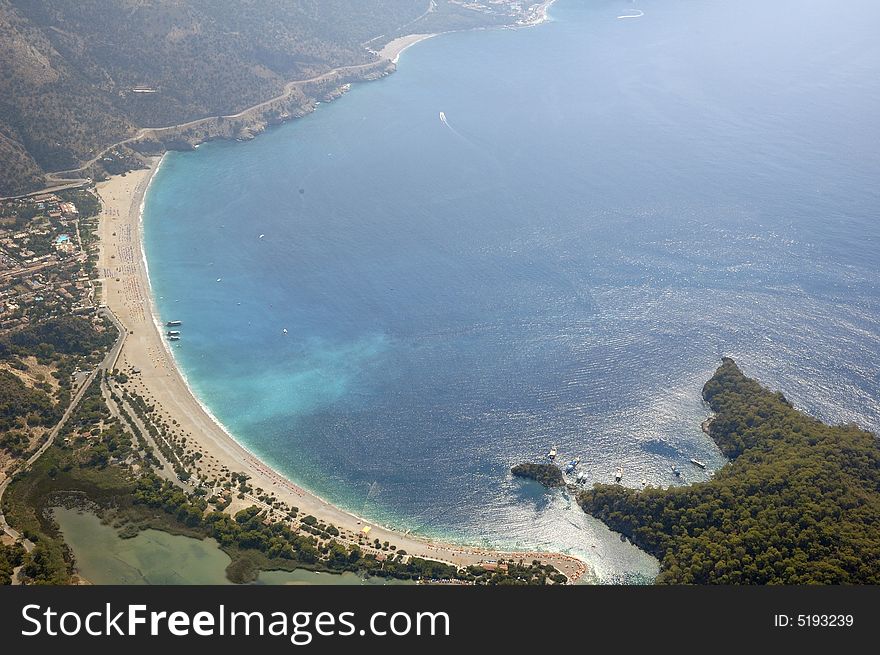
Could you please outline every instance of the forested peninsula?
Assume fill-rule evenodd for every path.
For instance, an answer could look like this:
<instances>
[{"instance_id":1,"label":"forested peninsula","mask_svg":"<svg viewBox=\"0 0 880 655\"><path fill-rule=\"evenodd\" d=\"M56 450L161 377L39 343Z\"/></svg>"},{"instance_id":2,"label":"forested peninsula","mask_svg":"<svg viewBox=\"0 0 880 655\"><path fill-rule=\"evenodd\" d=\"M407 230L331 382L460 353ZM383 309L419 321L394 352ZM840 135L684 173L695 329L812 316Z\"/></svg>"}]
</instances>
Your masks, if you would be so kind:
<instances>
[{"instance_id":1,"label":"forested peninsula","mask_svg":"<svg viewBox=\"0 0 880 655\"><path fill-rule=\"evenodd\" d=\"M631 489L618 485L597 485L578 494L580 507L661 560L660 584L877 584L880 580L880 450L876 436L853 425L829 426L795 409L782 393L770 391L744 375L733 360L727 357L703 389L703 396L716 414L707 431L730 461L706 481L682 487Z\"/></svg>"}]
</instances>

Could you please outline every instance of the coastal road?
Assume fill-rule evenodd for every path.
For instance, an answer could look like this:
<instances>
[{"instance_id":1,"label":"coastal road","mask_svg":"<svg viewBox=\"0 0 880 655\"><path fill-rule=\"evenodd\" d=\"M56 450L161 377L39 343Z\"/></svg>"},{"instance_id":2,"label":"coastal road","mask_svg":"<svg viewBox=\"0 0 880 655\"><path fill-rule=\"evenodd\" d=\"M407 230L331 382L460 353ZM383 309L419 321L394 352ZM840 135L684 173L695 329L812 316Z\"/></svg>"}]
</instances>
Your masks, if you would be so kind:
<instances>
[{"instance_id":1,"label":"coastal road","mask_svg":"<svg viewBox=\"0 0 880 655\"><path fill-rule=\"evenodd\" d=\"M286 99L298 87L327 80L335 76L379 66L388 62L380 59L379 61L334 68L324 73L307 79L295 80L286 83L283 92L279 95L256 104L234 114L204 117L183 123L162 127L141 128L132 136L114 143L103 149L96 155L77 168L47 173L45 178L56 185L27 195L33 195L68 188L73 188L89 183L91 179L79 178L68 179L59 176L81 173L92 166L114 149L139 140L149 135L154 135L166 131L189 129L218 119L235 120L243 118L275 103Z\"/></svg>"},{"instance_id":2,"label":"coastal road","mask_svg":"<svg viewBox=\"0 0 880 655\"><path fill-rule=\"evenodd\" d=\"M92 182L90 179L77 179L43 188L39 190L22 194L9 196L0 197L0 201L15 200L29 197L46 193L52 193L65 190L80 188ZM48 173L47 178L52 175Z\"/></svg>"},{"instance_id":3,"label":"coastal road","mask_svg":"<svg viewBox=\"0 0 880 655\"><path fill-rule=\"evenodd\" d=\"M306 79L289 81L285 84L283 92L279 95L256 104L234 114L204 117L183 123L161 127L139 128L134 135L103 148L100 152L77 168L45 173L45 178L54 185L30 193L14 196L0 197L0 201L21 198L68 189L81 187L92 182L91 178L66 178L61 176L80 174L92 166L114 149L139 140L147 136L167 131L189 129L218 119L235 120L243 118L275 103L286 99L298 87L327 80L337 75L344 75L356 71L380 66L388 60L378 61L334 68L319 75Z\"/></svg>"},{"instance_id":4,"label":"coastal road","mask_svg":"<svg viewBox=\"0 0 880 655\"><path fill-rule=\"evenodd\" d=\"M88 376L79 388L59 421L49 433L43 444L26 461L19 471L23 472L32 466L52 444L84 396L86 391L99 373L104 370L111 370L115 364L125 340L126 332L114 314L107 308L100 308L99 313L108 318L115 324L119 332L118 337L114 345L101 362ZM36 545L8 524L2 511L2 498L13 478L5 477L0 484L0 529L16 541L22 543L27 552L31 552Z\"/></svg>"},{"instance_id":5,"label":"coastal road","mask_svg":"<svg viewBox=\"0 0 880 655\"><path fill-rule=\"evenodd\" d=\"M116 366L118 358L125 341L128 332L113 312L107 306L101 306L97 312L113 322L118 331L119 335L114 345L105 357L97 369L113 370Z\"/></svg>"}]
</instances>

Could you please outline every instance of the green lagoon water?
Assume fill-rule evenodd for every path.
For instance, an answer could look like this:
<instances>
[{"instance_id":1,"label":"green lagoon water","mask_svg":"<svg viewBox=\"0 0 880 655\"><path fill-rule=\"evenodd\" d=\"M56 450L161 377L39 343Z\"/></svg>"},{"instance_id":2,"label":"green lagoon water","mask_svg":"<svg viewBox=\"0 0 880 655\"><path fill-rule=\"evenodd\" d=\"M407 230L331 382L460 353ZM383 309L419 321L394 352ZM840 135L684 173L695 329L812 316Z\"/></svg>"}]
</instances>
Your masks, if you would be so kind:
<instances>
[{"instance_id":1,"label":"green lagoon water","mask_svg":"<svg viewBox=\"0 0 880 655\"><path fill-rule=\"evenodd\" d=\"M355 87L343 98L246 143L216 142L167 156L147 195L144 218L146 253L161 320L183 320L174 355L199 398L245 446L299 484L374 521L438 537L511 548L563 549L589 560L603 580L634 572L650 577L657 565L579 510L571 497L510 478L511 464L541 458L554 443L565 460L579 456L590 481L609 481L620 465L624 484L678 484L670 466L684 470L684 483L702 480L725 460L698 425L708 415L699 393L724 354L735 357L745 370L821 419L880 429L880 38L880 2L864 0L559 0L551 10L553 21L532 29L479 31L438 36L406 51L395 75ZM691 466L691 457L708 462L708 473Z\"/></svg>"},{"instance_id":2,"label":"green lagoon water","mask_svg":"<svg viewBox=\"0 0 880 655\"><path fill-rule=\"evenodd\" d=\"M74 509L56 508L54 514L66 542L74 553L77 569L83 577L93 584L122 584L127 585L150 584L198 584L207 585L232 584L226 579L225 570L231 560L212 539L201 540L150 529L142 532L130 539L121 539L116 529L102 523L95 514Z\"/></svg>"},{"instance_id":3,"label":"green lagoon water","mask_svg":"<svg viewBox=\"0 0 880 655\"><path fill-rule=\"evenodd\" d=\"M129 539L120 538L117 530L105 524L94 514L74 509L54 508L54 514L66 543L70 546L75 556L77 569L83 577L93 584L108 585L118 584L131 585L231 585L224 573L231 560L212 538L204 540L148 529ZM374 577L366 579L349 572L339 574L319 573L306 570L261 572L255 584L278 585L360 585L413 584L407 581L389 580Z\"/></svg>"}]
</instances>

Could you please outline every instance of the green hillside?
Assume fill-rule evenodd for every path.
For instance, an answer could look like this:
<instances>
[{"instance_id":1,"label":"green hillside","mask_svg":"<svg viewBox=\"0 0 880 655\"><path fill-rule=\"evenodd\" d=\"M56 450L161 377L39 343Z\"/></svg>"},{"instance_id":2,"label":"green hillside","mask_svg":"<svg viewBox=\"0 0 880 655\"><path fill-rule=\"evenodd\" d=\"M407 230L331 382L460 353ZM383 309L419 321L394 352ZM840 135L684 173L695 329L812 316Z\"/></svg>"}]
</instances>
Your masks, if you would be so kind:
<instances>
[{"instance_id":1,"label":"green hillside","mask_svg":"<svg viewBox=\"0 0 880 655\"><path fill-rule=\"evenodd\" d=\"M287 81L311 78L334 68L379 61L375 51L400 34L465 28L513 21L515 4L492 4L478 9L454 0L280 0L79 0L71 3L54 0L0 0L0 196L24 192L39 187L43 173L76 169L114 143L133 135L137 128L170 126L205 117L232 114L281 94Z\"/></svg>"}]
</instances>

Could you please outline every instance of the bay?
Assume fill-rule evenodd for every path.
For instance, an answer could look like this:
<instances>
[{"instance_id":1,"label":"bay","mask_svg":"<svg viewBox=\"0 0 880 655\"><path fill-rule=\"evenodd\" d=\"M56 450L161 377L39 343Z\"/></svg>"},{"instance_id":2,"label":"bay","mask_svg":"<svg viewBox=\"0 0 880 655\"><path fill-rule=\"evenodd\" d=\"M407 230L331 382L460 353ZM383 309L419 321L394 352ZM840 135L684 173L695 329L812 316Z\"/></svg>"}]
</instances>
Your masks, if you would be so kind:
<instances>
[{"instance_id":1,"label":"bay","mask_svg":"<svg viewBox=\"0 0 880 655\"><path fill-rule=\"evenodd\" d=\"M565 459L578 456L590 482L608 482L619 465L626 484L677 485L670 466L678 465L688 483L708 475L688 463L693 456L717 469L725 460L699 427L707 413L699 391L724 355L820 419L880 429L880 226L877 221L880 129L880 6L864 0L741 1L675 0L560 0L551 9L552 22L530 29L441 34L406 51L394 76L354 87L345 97L247 143L217 142L167 156L148 193L144 219L147 258L161 320L184 320L185 333L174 354L198 396L244 445L302 486L369 519L431 536L502 547L561 549L587 558L602 579L651 578L657 564L579 511L572 498L511 479L510 465L542 457L553 444Z\"/></svg>"}]
</instances>

